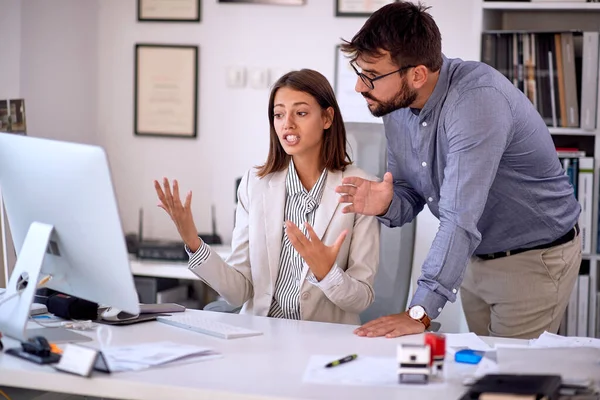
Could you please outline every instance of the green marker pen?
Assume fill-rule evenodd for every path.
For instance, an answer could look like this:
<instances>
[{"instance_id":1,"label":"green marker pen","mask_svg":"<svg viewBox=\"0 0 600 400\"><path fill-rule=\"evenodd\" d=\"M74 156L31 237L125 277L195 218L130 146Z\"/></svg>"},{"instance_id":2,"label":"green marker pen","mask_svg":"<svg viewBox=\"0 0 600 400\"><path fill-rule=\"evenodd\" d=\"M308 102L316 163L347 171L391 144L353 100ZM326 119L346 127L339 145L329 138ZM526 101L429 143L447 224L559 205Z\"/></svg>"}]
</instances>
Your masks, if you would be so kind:
<instances>
[{"instance_id":1,"label":"green marker pen","mask_svg":"<svg viewBox=\"0 0 600 400\"><path fill-rule=\"evenodd\" d=\"M356 359L357 358L357 354L353 354L343 358L333 361L325 365L325 368L329 368L342 364L349 362Z\"/></svg>"}]
</instances>

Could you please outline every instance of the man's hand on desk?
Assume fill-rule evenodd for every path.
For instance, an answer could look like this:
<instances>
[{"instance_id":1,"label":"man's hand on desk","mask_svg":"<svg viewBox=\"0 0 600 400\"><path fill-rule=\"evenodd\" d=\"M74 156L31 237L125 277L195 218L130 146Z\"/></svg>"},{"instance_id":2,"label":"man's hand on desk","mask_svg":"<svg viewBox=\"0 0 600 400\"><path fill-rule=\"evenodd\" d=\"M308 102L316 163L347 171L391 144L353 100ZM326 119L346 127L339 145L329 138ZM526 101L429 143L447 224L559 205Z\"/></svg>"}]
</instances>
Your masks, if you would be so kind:
<instances>
[{"instance_id":1,"label":"man's hand on desk","mask_svg":"<svg viewBox=\"0 0 600 400\"><path fill-rule=\"evenodd\" d=\"M327 275L333 266L347 233L346 229L340 234L332 246L326 246L319 238L309 223L304 224L309 234L310 241L304 234L295 224L290 221L286 221L286 231L290 242L306 263L317 280L320 281Z\"/></svg>"},{"instance_id":2,"label":"man's hand on desk","mask_svg":"<svg viewBox=\"0 0 600 400\"><path fill-rule=\"evenodd\" d=\"M191 207L192 194L191 190L186 196L185 203L181 202L177 180L173 180L173 190L171 191L169 180L164 177L163 188L155 179L154 184L160 202L158 206L167 212L175 224L178 231L182 239L192 252L196 252L202 244L200 239L192 216Z\"/></svg>"},{"instance_id":3,"label":"man's hand on desk","mask_svg":"<svg viewBox=\"0 0 600 400\"><path fill-rule=\"evenodd\" d=\"M359 336L374 337L384 336L388 338L393 338L406 335L422 333L426 330L424 324L409 317L408 313L402 313L400 314L394 314L382 317L367 323L354 331L355 334Z\"/></svg>"}]
</instances>

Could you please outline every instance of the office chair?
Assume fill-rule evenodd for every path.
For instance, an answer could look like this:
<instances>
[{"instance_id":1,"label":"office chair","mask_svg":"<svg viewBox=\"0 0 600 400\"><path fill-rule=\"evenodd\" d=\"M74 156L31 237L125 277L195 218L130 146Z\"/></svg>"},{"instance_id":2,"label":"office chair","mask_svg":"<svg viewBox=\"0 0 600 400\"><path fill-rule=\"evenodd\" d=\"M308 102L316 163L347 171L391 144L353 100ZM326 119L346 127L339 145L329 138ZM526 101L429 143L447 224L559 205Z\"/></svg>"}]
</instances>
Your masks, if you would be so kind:
<instances>
[{"instance_id":1,"label":"office chair","mask_svg":"<svg viewBox=\"0 0 600 400\"><path fill-rule=\"evenodd\" d=\"M202 310L209 311L229 313L233 313L238 314L242 307L236 307L231 305L223 300L217 300L207 304Z\"/></svg>"},{"instance_id":2,"label":"office chair","mask_svg":"<svg viewBox=\"0 0 600 400\"><path fill-rule=\"evenodd\" d=\"M375 299L371 306L361 313L360 317L363 324L367 322L386 315L398 313L405 310L408 302L411 278L413 254L415 225L411 223L399 228L391 228L381 225L380 240L380 261L374 284Z\"/></svg>"}]
</instances>

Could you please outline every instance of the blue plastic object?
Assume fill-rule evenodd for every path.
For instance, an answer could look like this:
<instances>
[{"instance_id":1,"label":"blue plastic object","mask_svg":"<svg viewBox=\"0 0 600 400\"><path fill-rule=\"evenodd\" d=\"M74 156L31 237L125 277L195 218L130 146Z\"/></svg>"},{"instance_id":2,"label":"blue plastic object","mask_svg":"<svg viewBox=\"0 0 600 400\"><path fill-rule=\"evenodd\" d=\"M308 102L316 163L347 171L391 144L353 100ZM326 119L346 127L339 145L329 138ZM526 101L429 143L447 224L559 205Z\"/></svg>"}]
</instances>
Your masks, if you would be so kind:
<instances>
[{"instance_id":1,"label":"blue plastic object","mask_svg":"<svg viewBox=\"0 0 600 400\"><path fill-rule=\"evenodd\" d=\"M478 364L481 360L485 354L483 351L479 351L467 349L463 349L455 353L455 360L456 362L472 364Z\"/></svg>"}]
</instances>

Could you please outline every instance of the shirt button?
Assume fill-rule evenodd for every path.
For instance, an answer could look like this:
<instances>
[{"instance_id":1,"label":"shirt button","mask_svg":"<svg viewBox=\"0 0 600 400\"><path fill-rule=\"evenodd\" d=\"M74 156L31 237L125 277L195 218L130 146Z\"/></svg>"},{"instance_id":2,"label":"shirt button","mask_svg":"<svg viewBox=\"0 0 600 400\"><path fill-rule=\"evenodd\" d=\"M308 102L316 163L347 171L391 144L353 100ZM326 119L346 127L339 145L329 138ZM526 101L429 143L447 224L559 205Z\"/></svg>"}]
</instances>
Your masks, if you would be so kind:
<instances>
[{"instance_id":1,"label":"shirt button","mask_svg":"<svg viewBox=\"0 0 600 400\"><path fill-rule=\"evenodd\" d=\"M453 288L452 293L456 294L458 292L456 291L458 290L454 289Z\"/></svg>"},{"instance_id":2,"label":"shirt button","mask_svg":"<svg viewBox=\"0 0 600 400\"><path fill-rule=\"evenodd\" d=\"M422 162L421 164L424 168L425 166L426 168L427 164L426 162Z\"/></svg>"},{"instance_id":3,"label":"shirt button","mask_svg":"<svg viewBox=\"0 0 600 400\"><path fill-rule=\"evenodd\" d=\"M427 122L422 122L422 126L425 127L427 126Z\"/></svg>"},{"instance_id":4,"label":"shirt button","mask_svg":"<svg viewBox=\"0 0 600 400\"><path fill-rule=\"evenodd\" d=\"M304 300L308 300L310 298L310 294L308 292L304 292L303 294L302 292L301 299Z\"/></svg>"},{"instance_id":5,"label":"shirt button","mask_svg":"<svg viewBox=\"0 0 600 400\"><path fill-rule=\"evenodd\" d=\"M438 307L438 312L441 312L442 310L441 306L439 309Z\"/></svg>"},{"instance_id":6,"label":"shirt button","mask_svg":"<svg viewBox=\"0 0 600 400\"><path fill-rule=\"evenodd\" d=\"M432 196L431 198L430 196L428 199L429 202L432 202L433 200Z\"/></svg>"}]
</instances>

